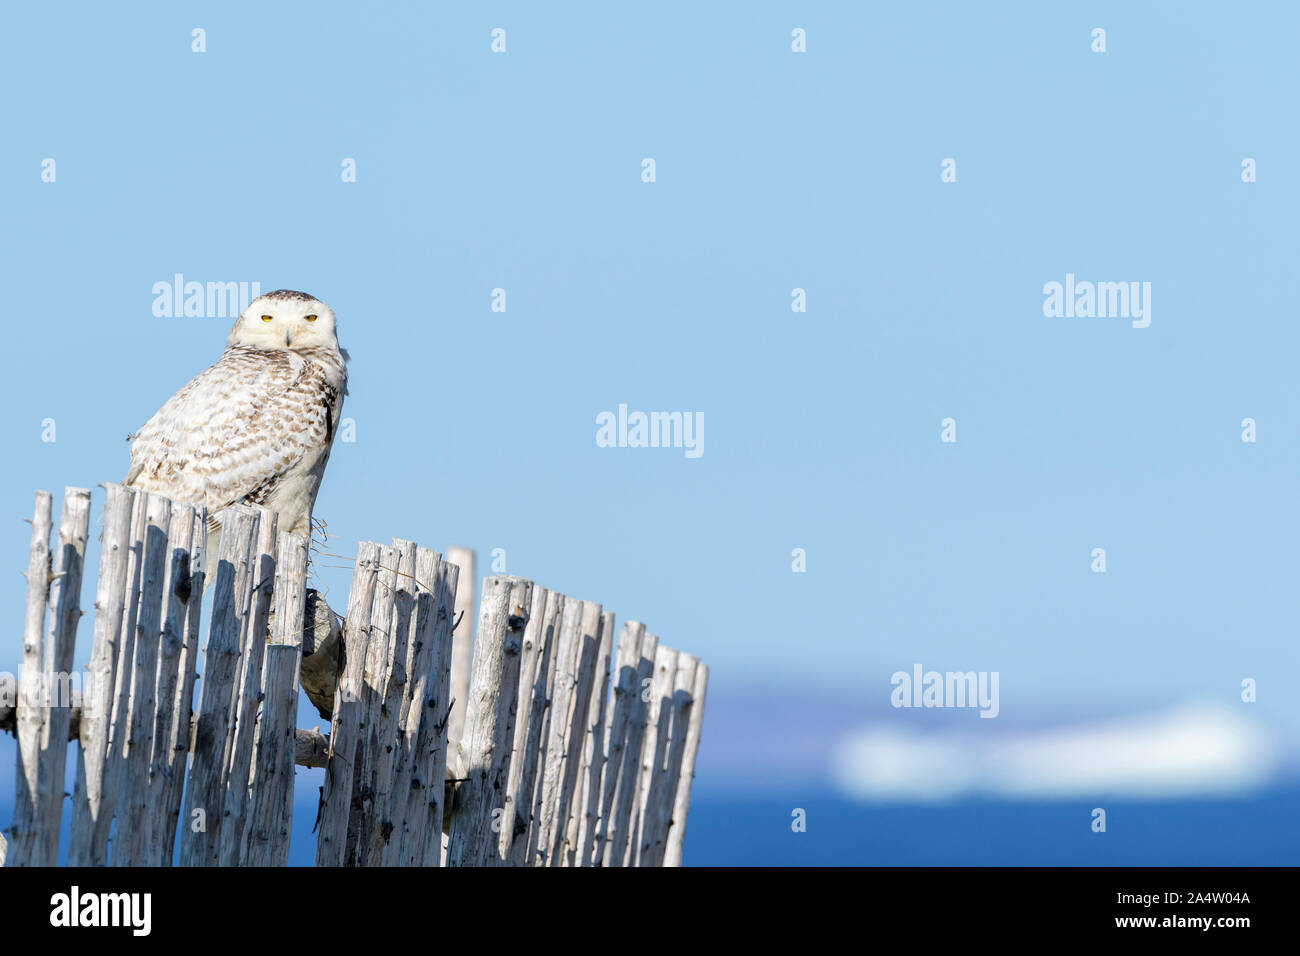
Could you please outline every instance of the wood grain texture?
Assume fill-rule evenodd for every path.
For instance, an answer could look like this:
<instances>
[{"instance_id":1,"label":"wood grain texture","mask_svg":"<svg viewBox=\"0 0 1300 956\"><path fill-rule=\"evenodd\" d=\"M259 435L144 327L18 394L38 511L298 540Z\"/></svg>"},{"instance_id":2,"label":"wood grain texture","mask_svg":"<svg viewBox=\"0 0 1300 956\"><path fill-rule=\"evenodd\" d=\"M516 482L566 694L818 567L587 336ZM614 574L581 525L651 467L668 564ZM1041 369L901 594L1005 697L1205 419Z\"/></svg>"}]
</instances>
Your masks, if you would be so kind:
<instances>
[{"instance_id":1,"label":"wood grain texture","mask_svg":"<svg viewBox=\"0 0 1300 956\"><path fill-rule=\"evenodd\" d=\"M216 864L223 801L226 788L232 711L240 670L244 621L254 570L259 514L243 506L224 509L214 588L212 619L205 651L200 707L195 726L192 763L189 770L185 800L185 811L180 823L181 842L180 861L185 866L210 866Z\"/></svg>"},{"instance_id":2,"label":"wood grain texture","mask_svg":"<svg viewBox=\"0 0 1300 956\"><path fill-rule=\"evenodd\" d=\"M139 569L139 603L135 613L135 626L122 640L131 642L132 669L126 718L124 747L120 752L121 766L110 864L114 866L138 866L144 864L147 834L154 824L148 813L153 734L156 721L157 675L162 634L162 611L168 556L167 538L171 520L172 504L168 499L155 495L144 496L144 536L136 545L142 548Z\"/></svg>"},{"instance_id":3,"label":"wood grain texture","mask_svg":"<svg viewBox=\"0 0 1300 956\"><path fill-rule=\"evenodd\" d=\"M601 812L601 784L606 756L605 738L611 670L611 655L615 618L613 612L605 611L601 617L595 675L587 713L586 734L579 777L581 789L580 799L571 815L570 852L563 864L569 866L594 866L594 853Z\"/></svg>"},{"instance_id":4,"label":"wood grain texture","mask_svg":"<svg viewBox=\"0 0 1300 956\"><path fill-rule=\"evenodd\" d=\"M460 761L466 778L459 791L457 808L451 820L447 863L452 866L486 866L500 864L500 817L503 812L517 699L522 639L532 601L532 583L514 576L485 577L464 732L460 744Z\"/></svg>"},{"instance_id":5,"label":"wood grain texture","mask_svg":"<svg viewBox=\"0 0 1300 956\"><path fill-rule=\"evenodd\" d=\"M694 670L691 692L692 702L680 770L677 781L673 805L671 825L668 832L662 865L672 867L681 866L686 826L690 804L690 797L701 736L708 679L708 667L698 660Z\"/></svg>"},{"instance_id":6,"label":"wood grain texture","mask_svg":"<svg viewBox=\"0 0 1300 956\"><path fill-rule=\"evenodd\" d=\"M629 866L630 855L636 844L635 824L639 811L638 791L640 780L642 746L646 735L649 713L650 689L658 640L655 635L644 632L638 647L638 662L634 682L634 691L629 710L627 731L623 754L615 787L615 793L602 860L604 866Z\"/></svg>"},{"instance_id":7,"label":"wood grain texture","mask_svg":"<svg viewBox=\"0 0 1300 956\"><path fill-rule=\"evenodd\" d=\"M296 766L325 768L316 823L316 863L324 866L680 865L702 725L708 667L629 621L615 638L613 613L511 575L484 579L461 736L453 759L450 736L456 609L473 590L456 564L405 539L359 544L345 622L338 637L329 734L295 727L311 601L308 540L277 532L278 516L270 509L236 506L222 511L214 574L208 559L209 522L202 507L107 484L92 634L84 691L71 685L90 512L90 491L65 488L55 547L51 496L38 492L31 536L21 678L0 674L0 728L19 738L15 826L0 844L0 862L11 866L58 860L63 768L69 740L77 741L69 861L81 865L169 865L178 839L181 865L284 866L288 860ZM196 708L202 593L209 576L215 585Z\"/></svg>"},{"instance_id":8,"label":"wood grain texture","mask_svg":"<svg viewBox=\"0 0 1300 956\"><path fill-rule=\"evenodd\" d=\"M540 743L547 702L546 692L547 668L551 659L551 628L546 627L546 606L554 598L548 589L534 586L531 606L521 645L519 687L511 757L500 837L501 856L508 865L522 865L526 857L528 835L532 818Z\"/></svg>"},{"instance_id":9,"label":"wood grain texture","mask_svg":"<svg viewBox=\"0 0 1300 956\"><path fill-rule=\"evenodd\" d=\"M108 758L110 721L114 706L114 691L119 657L135 491L113 484L106 484L92 641L81 713L76 723L78 737L76 782L74 787L68 861L72 866L102 866L107 863L109 826L112 816L113 794L104 794L104 777Z\"/></svg>"},{"instance_id":10,"label":"wood grain texture","mask_svg":"<svg viewBox=\"0 0 1300 956\"><path fill-rule=\"evenodd\" d=\"M459 775L455 762L464 724L469 691L476 623L478 619L476 596L476 558L474 550L451 545L446 552L446 560L459 568L459 581L454 619L453 642L450 663L450 692L452 700L448 730L448 735L453 771Z\"/></svg>"},{"instance_id":11,"label":"wood grain texture","mask_svg":"<svg viewBox=\"0 0 1300 956\"><path fill-rule=\"evenodd\" d=\"M262 677L262 710L257 725L249 788L248 824L243 831L238 862L255 866L284 866L287 862L292 816L297 709L303 628L305 611L308 552L309 542L302 537L280 532L276 549L273 628L266 645Z\"/></svg>"},{"instance_id":12,"label":"wood grain texture","mask_svg":"<svg viewBox=\"0 0 1300 956\"><path fill-rule=\"evenodd\" d=\"M173 503L167 535L167 555L161 614L161 633L158 652L156 697L154 711L146 816L152 825L146 830L142 864L157 866L171 863L173 840L166 830L175 826L176 812L170 804L170 784L180 718L178 712L185 646L185 621L190 601L201 601L201 593L192 593L190 566L195 520L203 520L193 505ZM187 732L183 742L188 750L189 710L186 706L184 717Z\"/></svg>"},{"instance_id":13,"label":"wood grain texture","mask_svg":"<svg viewBox=\"0 0 1300 956\"><path fill-rule=\"evenodd\" d=\"M226 747L227 759L219 827L217 859L219 865L228 867L240 864L244 830L248 821L252 765L259 716L263 700L263 673L275 578L278 515L269 509L259 508L257 530L251 557L251 572L247 584L247 604L241 622L240 644L241 648L239 677L235 692L230 729Z\"/></svg>"},{"instance_id":14,"label":"wood grain texture","mask_svg":"<svg viewBox=\"0 0 1300 956\"><path fill-rule=\"evenodd\" d=\"M44 627L51 575L50 537L52 530L52 499L48 491L37 491L35 501L28 561L26 606L22 640L22 657L16 712L18 747L18 767L14 819L9 832L8 866L47 866L55 862L44 858L40 836L41 808L49 798L41 790L41 743L44 730L44 678L45 664ZM48 785L49 773L43 777Z\"/></svg>"},{"instance_id":15,"label":"wood grain texture","mask_svg":"<svg viewBox=\"0 0 1300 956\"><path fill-rule=\"evenodd\" d=\"M605 857L604 850L610 836L612 818L626 750L630 719L635 699L639 693L638 676L640 649L645 633L645 625L637 621L629 621L623 625L619 636L612 676L613 688L606 705L607 711L606 755L601 778L601 804L597 831L591 859L595 865L602 864Z\"/></svg>"},{"instance_id":16,"label":"wood grain texture","mask_svg":"<svg viewBox=\"0 0 1300 956\"><path fill-rule=\"evenodd\" d=\"M512 847L511 865L536 865L545 857L539 851L544 795L543 781L550 735L551 705L559 662L559 646L566 598L559 591L548 591L543 628L547 650L546 658L539 661L539 669L535 681L533 726L537 735L535 743L530 736L526 758L532 769L524 771L535 778L530 785L532 793L532 808L527 834L520 836L524 848Z\"/></svg>"},{"instance_id":17,"label":"wood grain texture","mask_svg":"<svg viewBox=\"0 0 1300 956\"><path fill-rule=\"evenodd\" d=\"M371 612L376 590L380 559L380 546L372 542L361 542L358 547L347 607L339 668L340 675L334 702L326 777L317 824L316 866L343 866L346 859L348 829L356 773L354 761L362 730L361 697L364 685Z\"/></svg>"}]
</instances>

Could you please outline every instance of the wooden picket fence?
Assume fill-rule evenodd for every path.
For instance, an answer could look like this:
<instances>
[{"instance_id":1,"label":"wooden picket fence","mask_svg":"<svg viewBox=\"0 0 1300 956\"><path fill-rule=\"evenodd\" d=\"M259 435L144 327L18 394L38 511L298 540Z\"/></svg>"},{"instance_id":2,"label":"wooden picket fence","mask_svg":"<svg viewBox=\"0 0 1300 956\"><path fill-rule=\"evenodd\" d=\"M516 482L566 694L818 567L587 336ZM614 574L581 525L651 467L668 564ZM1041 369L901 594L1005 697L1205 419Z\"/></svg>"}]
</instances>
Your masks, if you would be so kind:
<instances>
[{"instance_id":1,"label":"wooden picket fence","mask_svg":"<svg viewBox=\"0 0 1300 956\"><path fill-rule=\"evenodd\" d=\"M69 739L77 742L66 861L72 865L286 865L289 852L296 764L326 770L315 827L317 866L680 865L709 669L694 657L663 645L637 621L624 624L616 642L614 613L510 575L484 578L471 665L452 642L458 612L473 611L472 579L461 585L459 566L411 541L360 542L345 615L329 736L296 727L310 543L278 530L274 512L239 506L220 512L219 554L206 554L208 517L204 509L107 483L89 662L78 689L73 669L91 505L88 489L66 488L53 552L51 494L37 492L29 558L21 674L15 686L0 686L0 724L18 739L15 816L0 849L2 865L54 865L59 861ZM212 573L212 619L200 659L200 607ZM448 736L456 693L466 695L458 738Z\"/></svg>"}]
</instances>

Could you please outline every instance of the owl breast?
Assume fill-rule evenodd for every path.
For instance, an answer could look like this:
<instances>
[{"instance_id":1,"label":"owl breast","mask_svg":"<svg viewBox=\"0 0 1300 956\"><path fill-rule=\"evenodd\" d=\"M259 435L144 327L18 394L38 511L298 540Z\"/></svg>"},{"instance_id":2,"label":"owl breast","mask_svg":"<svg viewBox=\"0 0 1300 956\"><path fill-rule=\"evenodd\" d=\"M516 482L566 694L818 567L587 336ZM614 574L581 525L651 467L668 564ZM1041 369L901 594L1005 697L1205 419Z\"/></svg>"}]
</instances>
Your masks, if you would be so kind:
<instances>
[{"instance_id":1,"label":"owl breast","mask_svg":"<svg viewBox=\"0 0 1300 956\"><path fill-rule=\"evenodd\" d=\"M269 350L232 345L217 363L186 384L133 436L127 485L206 506L211 513L238 503L263 506L279 512L279 529L310 538L312 511L337 428L346 386L346 366L338 349Z\"/></svg>"}]
</instances>

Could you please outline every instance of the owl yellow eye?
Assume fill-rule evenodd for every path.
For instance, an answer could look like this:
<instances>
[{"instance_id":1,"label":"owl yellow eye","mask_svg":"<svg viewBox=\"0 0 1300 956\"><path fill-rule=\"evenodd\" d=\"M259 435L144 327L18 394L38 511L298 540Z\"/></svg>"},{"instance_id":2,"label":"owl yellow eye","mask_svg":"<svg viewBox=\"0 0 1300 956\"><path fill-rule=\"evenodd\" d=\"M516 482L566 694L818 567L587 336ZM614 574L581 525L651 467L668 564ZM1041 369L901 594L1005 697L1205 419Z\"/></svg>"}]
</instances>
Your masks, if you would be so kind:
<instances>
[{"instance_id":1,"label":"owl yellow eye","mask_svg":"<svg viewBox=\"0 0 1300 956\"><path fill-rule=\"evenodd\" d=\"M314 314L310 314L305 316L305 320L308 322L313 322L317 320L318 316Z\"/></svg>"},{"instance_id":2,"label":"owl yellow eye","mask_svg":"<svg viewBox=\"0 0 1300 956\"><path fill-rule=\"evenodd\" d=\"M263 322L268 322L272 321L273 316L269 315L262 315L261 318Z\"/></svg>"}]
</instances>

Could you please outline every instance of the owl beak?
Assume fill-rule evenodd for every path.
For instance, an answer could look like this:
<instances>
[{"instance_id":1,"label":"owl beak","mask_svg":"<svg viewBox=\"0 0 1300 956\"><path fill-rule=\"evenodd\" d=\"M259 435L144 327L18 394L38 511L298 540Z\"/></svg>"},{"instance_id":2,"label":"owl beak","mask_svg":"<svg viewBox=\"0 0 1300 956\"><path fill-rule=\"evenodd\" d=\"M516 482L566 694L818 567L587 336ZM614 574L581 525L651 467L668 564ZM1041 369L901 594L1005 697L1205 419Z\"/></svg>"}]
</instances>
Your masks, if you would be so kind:
<instances>
[{"instance_id":1,"label":"owl beak","mask_svg":"<svg viewBox=\"0 0 1300 956\"><path fill-rule=\"evenodd\" d=\"M286 348L291 345L291 333L286 330L285 339Z\"/></svg>"}]
</instances>

